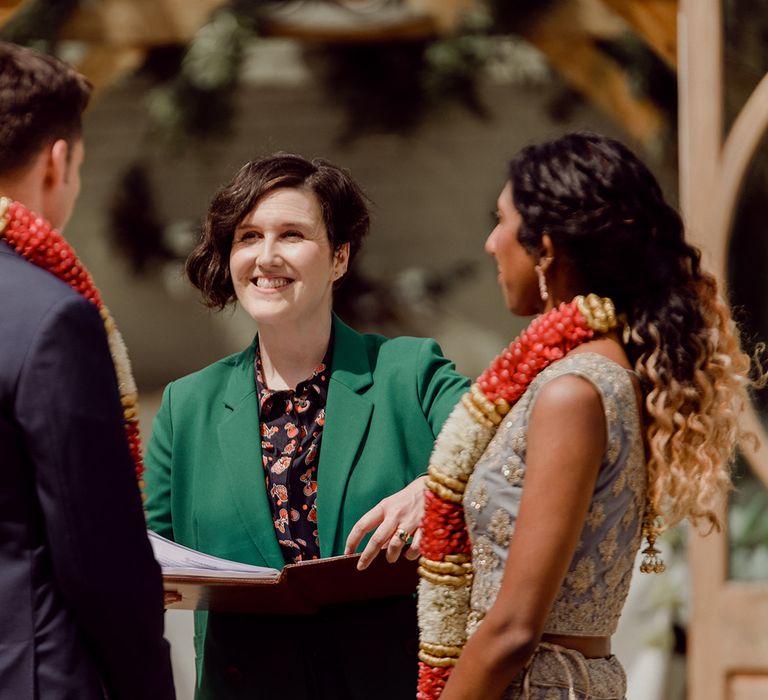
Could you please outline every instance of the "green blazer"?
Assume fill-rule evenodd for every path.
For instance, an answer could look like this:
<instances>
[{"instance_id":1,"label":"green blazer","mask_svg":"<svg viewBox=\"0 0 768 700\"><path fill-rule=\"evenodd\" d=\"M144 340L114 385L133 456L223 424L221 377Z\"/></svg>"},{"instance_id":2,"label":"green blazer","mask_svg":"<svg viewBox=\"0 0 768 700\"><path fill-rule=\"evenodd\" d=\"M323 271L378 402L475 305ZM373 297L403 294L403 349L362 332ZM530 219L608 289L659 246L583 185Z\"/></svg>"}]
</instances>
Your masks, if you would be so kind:
<instances>
[{"instance_id":1,"label":"green blazer","mask_svg":"<svg viewBox=\"0 0 768 700\"><path fill-rule=\"evenodd\" d=\"M167 385L145 458L146 506L149 527L160 534L207 553L247 563L282 569L284 562L271 517L261 456L258 407L254 376L255 341L245 350ZM334 345L324 428L318 464L317 514L321 556L341 555L348 533L360 517L381 500L402 488L426 470L433 443L446 418L468 386L468 381L458 374L433 340L408 337L388 339L378 335L360 335L334 317ZM201 659L203 618L196 623L198 666ZM222 692L215 697L235 697Z\"/></svg>"}]
</instances>

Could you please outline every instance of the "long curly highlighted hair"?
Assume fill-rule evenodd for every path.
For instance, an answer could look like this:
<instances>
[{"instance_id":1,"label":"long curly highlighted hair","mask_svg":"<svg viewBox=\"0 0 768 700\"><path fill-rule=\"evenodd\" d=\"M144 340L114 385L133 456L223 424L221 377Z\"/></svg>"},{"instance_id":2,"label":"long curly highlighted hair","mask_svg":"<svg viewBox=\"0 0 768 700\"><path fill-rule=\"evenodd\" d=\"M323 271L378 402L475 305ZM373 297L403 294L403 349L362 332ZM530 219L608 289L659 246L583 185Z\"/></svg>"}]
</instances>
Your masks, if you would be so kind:
<instances>
[{"instance_id":1,"label":"long curly highlighted hair","mask_svg":"<svg viewBox=\"0 0 768 700\"><path fill-rule=\"evenodd\" d=\"M731 486L730 465L739 435L738 416L748 398L750 359L741 350L739 336L727 305L720 299L715 278L701 269L700 251L686 242L681 217L665 200L655 177L630 149L613 139L590 133L574 133L550 142L525 148L510 162L509 173L514 203L523 220L518 235L521 244L534 255L542 252L542 234L547 233L558 256L564 257L583 291L610 297L626 320L625 349L639 376L643 394L648 466L648 512L660 515L666 528L686 518L694 524L720 528L720 504Z\"/></svg>"}]
</instances>

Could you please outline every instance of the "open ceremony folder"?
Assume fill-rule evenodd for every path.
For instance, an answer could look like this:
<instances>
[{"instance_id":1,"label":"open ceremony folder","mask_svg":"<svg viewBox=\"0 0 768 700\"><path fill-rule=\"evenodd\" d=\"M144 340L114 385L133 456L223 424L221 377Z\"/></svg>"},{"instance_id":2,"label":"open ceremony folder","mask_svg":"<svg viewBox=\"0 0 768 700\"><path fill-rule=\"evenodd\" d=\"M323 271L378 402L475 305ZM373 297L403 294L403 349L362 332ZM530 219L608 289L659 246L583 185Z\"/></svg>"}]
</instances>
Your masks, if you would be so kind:
<instances>
[{"instance_id":1,"label":"open ceremony folder","mask_svg":"<svg viewBox=\"0 0 768 700\"><path fill-rule=\"evenodd\" d=\"M415 593L417 583L417 562L400 557L394 564L388 564L382 551L366 570L358 571L356 567L359 555L340 556L286 565L282 570L253 566L210 556L174 543L150 531L150 541L163 573L165 591L179 593L181 600L165 606L170 609L213 610L223 612L240 612L270 614L312 614L327 606Z\"/></svg>"}]
</instances>

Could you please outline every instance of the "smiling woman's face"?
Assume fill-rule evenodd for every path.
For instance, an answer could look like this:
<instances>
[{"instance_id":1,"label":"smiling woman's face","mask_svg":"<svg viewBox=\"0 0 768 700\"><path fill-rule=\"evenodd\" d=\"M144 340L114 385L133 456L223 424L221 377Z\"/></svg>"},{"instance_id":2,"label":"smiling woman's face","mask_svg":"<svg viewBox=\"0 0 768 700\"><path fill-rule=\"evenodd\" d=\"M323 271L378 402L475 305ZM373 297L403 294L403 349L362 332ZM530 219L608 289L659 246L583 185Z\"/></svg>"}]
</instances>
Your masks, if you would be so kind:
<instances>
[{"instance_id":1,"label":"smiling woman's face","mask_svg":"<svg viewBox=\"0 0 768 700\"><path fill-rule=\"evenodd\" d=\"M333 283L346 272L349 246L345 244L336 254L332 253L319 201L314 193L309 189L280 188L267 193L243 219L236 229L230 254L230 270L237 299L252 318L260 325L299 325L318 318L318 314L331 314Z\"/></svg>"}]
</instances>

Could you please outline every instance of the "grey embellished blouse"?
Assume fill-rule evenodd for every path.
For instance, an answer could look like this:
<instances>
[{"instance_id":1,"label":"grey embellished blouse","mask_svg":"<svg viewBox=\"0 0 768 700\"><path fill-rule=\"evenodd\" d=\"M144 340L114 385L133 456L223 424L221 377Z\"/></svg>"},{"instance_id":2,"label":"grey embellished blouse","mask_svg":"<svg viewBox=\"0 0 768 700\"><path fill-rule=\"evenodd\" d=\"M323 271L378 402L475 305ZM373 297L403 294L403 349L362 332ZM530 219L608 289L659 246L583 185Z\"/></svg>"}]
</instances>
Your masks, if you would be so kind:
<instances>
[{"instance_id":1,"label":"grey embellished blouse","mask_svg":"<svg viewBox=\"0 0 768 700\"><path fill-rule=\"evenodd\" d=\"M545 633L584 636L608 636L614 633L626 598L636 555L641 541L641 527L646 491L646 470L641 427L635 392L630 372L602 355L584 352L569 356L542 370L504 420L477 465L465 492L464 507L473 549L474 572L468 633L474 632L497 596L525 483L526 465L527 428L537 394L547 382L567 374L580 376L592 383L602 399L607 429L607 447L600 468L588 515L567 574L544 626Z\"/></svg>"}]
</instances>

